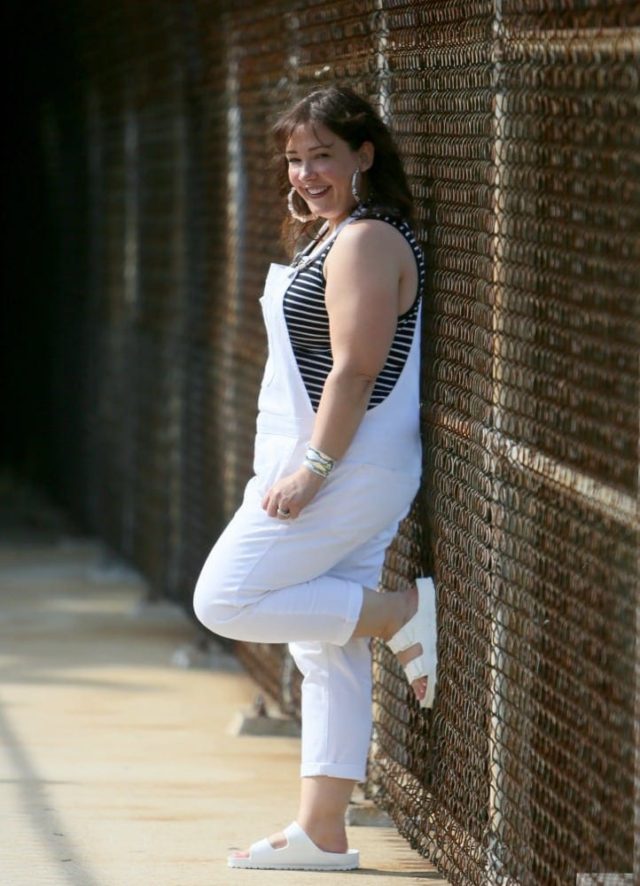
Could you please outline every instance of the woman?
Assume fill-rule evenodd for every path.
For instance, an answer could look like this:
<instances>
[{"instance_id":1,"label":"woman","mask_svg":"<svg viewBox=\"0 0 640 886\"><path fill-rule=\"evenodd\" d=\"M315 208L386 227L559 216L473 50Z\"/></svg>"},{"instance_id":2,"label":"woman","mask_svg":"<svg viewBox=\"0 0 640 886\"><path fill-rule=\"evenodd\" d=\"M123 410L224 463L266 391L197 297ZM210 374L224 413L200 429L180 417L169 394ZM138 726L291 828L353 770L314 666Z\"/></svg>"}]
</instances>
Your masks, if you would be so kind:
<instances>
[{"instance_id":1,"label":"woman","mask_svg":"<svg viewBox=\"0 0 640 886\"><path fill-rule=\"evenodd\" d=\"M310 243L289 266L271 265L261 303L268 333L269 353L259 397L254 469L242 505L206 560L195 592L194 609L202 623L219 635L252 642L286 643L303 675L301 796L297 820L284 831L228 858L230 867L345 870L358 867L358 853L347 849L344 815L355 783L364 779L371 727L371 666L369 637L386 640L405 668L422 706L432 706L436 673L435 592L431 581L422 579L408 593L382 594L376 591L385 551L418 490L420 477L419 390L420 295L424 277L423 257L409 226L413 203L391 134L368 103L348 88L331 87L315 90L281 118L274 130L291 217L284 225L288 242L322 223Z\"/></svg>"}]
</instances>

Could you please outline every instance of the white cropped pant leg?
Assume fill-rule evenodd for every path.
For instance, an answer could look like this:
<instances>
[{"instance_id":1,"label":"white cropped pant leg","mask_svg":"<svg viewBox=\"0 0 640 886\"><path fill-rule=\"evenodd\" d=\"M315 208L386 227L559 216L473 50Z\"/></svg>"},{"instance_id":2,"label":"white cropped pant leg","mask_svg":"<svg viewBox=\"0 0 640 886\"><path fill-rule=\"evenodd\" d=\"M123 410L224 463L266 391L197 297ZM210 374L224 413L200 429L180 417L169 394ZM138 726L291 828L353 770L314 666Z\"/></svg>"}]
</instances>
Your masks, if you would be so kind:
<instances>
[{"instance_id":1,"label":"white cropped pant leg","mask_svg":"<svg viewBox=\"0 0 640 886\"><path fill-rule=\"evenodd\" d=\"M310 641L289 643L289 649L303 677L302 690L302 746L300 775L304 777L322 775L364 781L372 724L372 681L370 639L360 637L351 639L344 645ZM395 533L395 525L388 528L346 557L333 571L340 576L348 575L365 587L376 588L386 550Z\"/></svg>"},{"instance_id":2,"label":"white cropped pant leg","mask_svg":"<svg viewBox=\"0 0 640 886\"><path fill-rule=\"evenodd\" d=\"M201 622L216 634L244 641L288 644L304 677L302 707L303 721L302 776L323 775L359 780L364 778L371 727L371 683L369 641L365 638L350 639L362 607L363 587L377 587L386 549L417 490L416 478L375 466L342 463L296 521L279 521L267 516L261 507L262 491L256 477L248 483L242 505L217 542L204 565L195 590L194 611Z\"/></svg>"}]
</instances>

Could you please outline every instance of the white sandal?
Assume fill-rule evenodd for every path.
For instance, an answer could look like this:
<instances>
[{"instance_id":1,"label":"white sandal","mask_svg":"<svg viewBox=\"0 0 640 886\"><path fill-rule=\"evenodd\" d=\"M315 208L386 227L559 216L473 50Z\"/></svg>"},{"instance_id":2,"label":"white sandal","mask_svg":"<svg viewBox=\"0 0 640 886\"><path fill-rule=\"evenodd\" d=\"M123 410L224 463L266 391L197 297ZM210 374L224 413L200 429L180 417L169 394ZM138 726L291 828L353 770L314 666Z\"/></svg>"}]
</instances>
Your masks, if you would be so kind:
<instances>
[{"instance_id":1,"label":"white sandal","mask_svg":"<svg viewBox=\"0 0 640 886\"><path fill-rule=\"evenodd\" d=\"M433 705L436 681L437 655L436 592L433 578L418 578L416 582L419 598L416 614L386 643L396 655L419 643L422 648L422 652L403 666L407 679L411 682L424 677L428 678L427 688L424 699L419 700L420 707L430 709Z\"/></svg>"},{"instance_id":2,"label":"white sandal","mask_svg":"<svg viewBox=\"0 0 640 886\"><path fill-rule=\"evenodd\" d=\"M359 850L350 850L345 853L327 852L318 848L297 823L294 822L282 831L288 843L282 848L274 848L266 837L250 846L249 857L228 856L228 864L230 868L328 871L344 871L359 868Z\"/></svg>"}]
</instances>

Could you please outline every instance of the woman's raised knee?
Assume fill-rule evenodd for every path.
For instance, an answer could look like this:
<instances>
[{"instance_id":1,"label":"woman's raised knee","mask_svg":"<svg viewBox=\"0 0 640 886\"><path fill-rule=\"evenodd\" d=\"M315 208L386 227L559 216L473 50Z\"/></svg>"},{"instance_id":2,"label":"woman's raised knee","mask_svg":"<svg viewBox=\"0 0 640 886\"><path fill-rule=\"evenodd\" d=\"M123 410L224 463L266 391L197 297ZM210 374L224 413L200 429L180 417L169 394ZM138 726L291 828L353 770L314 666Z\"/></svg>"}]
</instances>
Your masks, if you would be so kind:
<instances>
[{"instance_id":1,"label":"woman's raised knee","mask_svg":"<svg viewBox=\"0 0 640 886\"><path fill-rule=\"evenodd\" d=\"M200 579L195 588L193 600L193 609L197 619L209 630L218 635L232 639L236 639L232 627L242 608L233 604L224 596L220 589L214 587Z\"/></svg>"}]
</instances>

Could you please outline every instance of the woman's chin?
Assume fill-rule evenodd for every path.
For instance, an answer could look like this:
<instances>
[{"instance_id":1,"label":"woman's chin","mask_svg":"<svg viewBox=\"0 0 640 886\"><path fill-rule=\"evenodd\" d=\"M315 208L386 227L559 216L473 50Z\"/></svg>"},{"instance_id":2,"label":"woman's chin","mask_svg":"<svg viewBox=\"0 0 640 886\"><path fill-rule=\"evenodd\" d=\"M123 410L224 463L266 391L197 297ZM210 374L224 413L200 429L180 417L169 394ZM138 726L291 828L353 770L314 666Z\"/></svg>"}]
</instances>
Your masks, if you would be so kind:
<instances>
[{"instance_id":1,"label":"woman's chin","mask_svg":"<svg viewBox=\"0 0 640 886\"><path fill-rule=\"evenodd\" d=\"M335 224L339 223L348 217L351 211L351 207L341 207L313 206L309 204L311 210L318 218L322 218Z\"/></svg>"}]
</instances>

